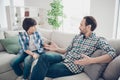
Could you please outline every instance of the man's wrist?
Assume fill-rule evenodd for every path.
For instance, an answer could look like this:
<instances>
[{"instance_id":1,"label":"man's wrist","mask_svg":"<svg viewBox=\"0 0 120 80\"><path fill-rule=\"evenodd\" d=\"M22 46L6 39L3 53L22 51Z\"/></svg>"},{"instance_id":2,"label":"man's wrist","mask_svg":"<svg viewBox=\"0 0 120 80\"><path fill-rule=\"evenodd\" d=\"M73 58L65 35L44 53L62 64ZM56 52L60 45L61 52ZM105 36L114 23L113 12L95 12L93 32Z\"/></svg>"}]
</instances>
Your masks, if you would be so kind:
<instances>
[{"instance_id":1,"label":"man's wrist","mask_svg":"<svg viewBox=\"0 0 120 80\"><path fill-rule=\"evenodd\" d=\"M58 52L62 49L60 48L58 48L54 51L57 52Z\"/></svg>"},{"instance_id":2,"label":"man's wrist","mask_svg":"<svg viewBox=\"0 0 120 80\"><path fill-rule=\"evenodd\" d=\"M95 60L95 58L90 58L90 64L92 64L96 63Z\"/></svg>"}]
</instances>

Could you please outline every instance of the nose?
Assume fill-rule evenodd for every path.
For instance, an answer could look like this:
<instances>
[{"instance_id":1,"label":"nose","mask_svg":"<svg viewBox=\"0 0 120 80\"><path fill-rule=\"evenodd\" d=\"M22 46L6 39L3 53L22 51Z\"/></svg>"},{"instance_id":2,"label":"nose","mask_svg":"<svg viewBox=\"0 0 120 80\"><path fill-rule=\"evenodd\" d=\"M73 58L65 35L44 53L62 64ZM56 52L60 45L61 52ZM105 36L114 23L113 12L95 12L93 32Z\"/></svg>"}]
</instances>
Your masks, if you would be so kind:
<instances>
[{"instance_id":1,"label":"nose","mask_svg":"<svg viewBox=\"0 0 120 80\"><path fill-rule=\"evenodd\" d=\"M79 29L81 29L81 26L79 26Z\"/></svg>"}]
</instances>

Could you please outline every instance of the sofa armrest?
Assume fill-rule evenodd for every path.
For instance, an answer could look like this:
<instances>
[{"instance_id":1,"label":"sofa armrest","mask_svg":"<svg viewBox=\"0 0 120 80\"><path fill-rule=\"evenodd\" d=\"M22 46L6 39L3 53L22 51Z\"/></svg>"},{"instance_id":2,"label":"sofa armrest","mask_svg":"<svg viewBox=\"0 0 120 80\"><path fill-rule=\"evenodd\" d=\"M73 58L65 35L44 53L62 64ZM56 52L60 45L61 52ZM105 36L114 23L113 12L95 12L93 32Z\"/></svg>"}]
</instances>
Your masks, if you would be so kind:
<instances>
[{"instance_id":1,"label":"sofa armrest","mask_svg":"<svg viewBox=\"0 0 120 80\"><path fill-rule=\"evenodd\" d=\"M103 75L104 79L107 80L118 80L118 79L120 75L120 55L117 57L109 63Z\"/></svg>"}]
</instances>

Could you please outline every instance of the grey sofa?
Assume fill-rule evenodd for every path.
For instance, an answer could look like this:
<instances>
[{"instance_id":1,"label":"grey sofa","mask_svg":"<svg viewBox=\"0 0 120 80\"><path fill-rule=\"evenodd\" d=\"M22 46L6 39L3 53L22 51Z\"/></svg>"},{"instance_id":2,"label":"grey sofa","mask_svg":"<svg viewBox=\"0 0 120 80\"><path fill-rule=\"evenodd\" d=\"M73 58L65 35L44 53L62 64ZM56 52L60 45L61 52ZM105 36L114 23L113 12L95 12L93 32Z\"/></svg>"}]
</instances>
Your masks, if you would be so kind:
<instances>
[{"instance_id":1,"label":"grey sofa","mask_svg":"<svg viewBox=\"0 0 120 80\"><path fill-rule=\"evenodd\" d=\"M120 40L110 40L108 41L116 50L117 57L114 59L108 64L97 64L89 65L85 66L84 72L82 72L82 73L70 76L61 77L53 79L51 78L46 78L46 80L118 80L118 79L120 75L120 54L119 56L120 52ZM8 52L4 49L3 44L2 46L0 42L0 80L15 80L17 77L10 66L10 61L17 55L6 53ZM63 48L66 48L70 43L72 39L75 35L76 34L69 34L56 31L44 30L45 29L40 29L38 30L42 33L41 34L44 38L44 39L46 42L51 40L52 41L53 41L59 46ZM5 38L17 35L19 31L3 31L5 32L0 32L0 39L4 39ZM91 56L94 57L99 56L104 54L104 51L98 50Z\"/></svg>"}]
</instances>

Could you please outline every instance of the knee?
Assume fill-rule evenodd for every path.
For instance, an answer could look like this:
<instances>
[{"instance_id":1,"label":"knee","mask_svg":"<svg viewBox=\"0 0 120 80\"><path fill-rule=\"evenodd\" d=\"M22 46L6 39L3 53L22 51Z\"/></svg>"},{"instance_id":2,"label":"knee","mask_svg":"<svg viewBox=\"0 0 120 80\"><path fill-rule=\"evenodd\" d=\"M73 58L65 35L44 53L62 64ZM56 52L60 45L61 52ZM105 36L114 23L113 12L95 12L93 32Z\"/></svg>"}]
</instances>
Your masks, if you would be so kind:
<instances>
[{"instance_id":1,"label":"knee","mask_svg":"<svg viewBox=\"0 0 120 80\"><path fill-rule=\"evenodd\" d=\"M40 57L38 59L38 61L47 61L48 55L49 54L44 54L40 55Z\"/></svg>"},{"instance_id":2,"label":"knee","mask_svg":"<svg viewBox=\"0 0 120 80\"><path fill-rule=\"evenodd\" d=\"M24 64L31 64L33 60L32 56L27 56L24 60Z\"/></svg>"},{"instance_id":3,"label":"knee","mask_svg":"<svg viewBox=\"0 0 120 80\"><path fill-rule=\"evenodd\" d=\"M16 59L12 59L10 63L10 66L13 67L16 65L17 65Z\"/></svg>"}]
</instances>

